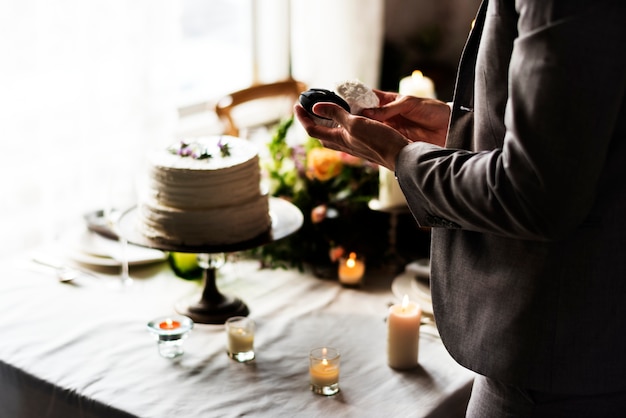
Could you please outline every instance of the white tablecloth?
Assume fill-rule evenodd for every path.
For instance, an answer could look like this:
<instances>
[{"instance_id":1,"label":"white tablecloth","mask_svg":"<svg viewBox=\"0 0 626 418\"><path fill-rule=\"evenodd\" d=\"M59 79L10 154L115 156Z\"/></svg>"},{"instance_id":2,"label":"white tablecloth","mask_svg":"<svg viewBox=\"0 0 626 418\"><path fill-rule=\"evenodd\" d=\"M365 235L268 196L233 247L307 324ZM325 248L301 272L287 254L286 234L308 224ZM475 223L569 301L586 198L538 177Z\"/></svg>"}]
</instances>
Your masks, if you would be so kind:
<instances>
[{"instance_id":1,"label":"white tablecloth","mask_svg":"<svg viewBox=\"0 0 626 418\"><path fill-rule=\"evenodd\" d=\"M134 284L123 291L107 285L114 277L82 278L77 284L62 284L56 281L52 271L23 262L4 262L0 282L0 417L239 417L294 417L462 416L474 376L450 358L433 329L423 326L420 341L419 368L409 371L395 371L386 365L386 315L389 303L396 301L390 290L390 277L368 276L364 289L344 289L336 281L323 280L292 270L259 270L256 261L241 260L225 266L220 272L217 285L223 293L237 295L246 302L257 325L255 344L257 359L249 364L238 364L226 356L224 326L197 324L185 343L185 355L173 361L158 356L156 343L145 327L148 320L173 313L176 302L200 290L200 284L179 279L163 264L133 269ZM340 393L332 397L316 396L308 388L308 351L324 344L341 350Z\"/></svg>"}]
</instances>

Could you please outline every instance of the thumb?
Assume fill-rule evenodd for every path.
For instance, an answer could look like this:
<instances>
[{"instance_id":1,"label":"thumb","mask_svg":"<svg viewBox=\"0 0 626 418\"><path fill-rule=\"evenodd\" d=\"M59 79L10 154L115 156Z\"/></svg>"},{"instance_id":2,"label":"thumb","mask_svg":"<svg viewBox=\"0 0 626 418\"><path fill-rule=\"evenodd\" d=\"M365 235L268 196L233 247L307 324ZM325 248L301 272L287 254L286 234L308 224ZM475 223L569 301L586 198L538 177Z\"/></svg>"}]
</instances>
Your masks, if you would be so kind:
<instances>
[{"instance_id":1,"label":"thumb","mask_svg":"<svg viewBox=\"0 0 626 418\"><path fill-rule=\"evenodd\" d=\"M314 114L318 116L336 121L341 123L347 118L349 114L346 110L339 106L333 103L327 102L320 102L315 104L312 108Z\"/></svg>"},{"instance_id":2,"label":"thumb","mask_svg":"<svg viewBox=\"0 0 626 418\"><path fill-rule=\"evenodd\" d=\"M381 122L391 118L396 115L400 113L397 107L388 105L385 105L380 107L374 108L369 108L362 111L362 115L368 118L376 120Z\"/></svg>"}]
</instances>

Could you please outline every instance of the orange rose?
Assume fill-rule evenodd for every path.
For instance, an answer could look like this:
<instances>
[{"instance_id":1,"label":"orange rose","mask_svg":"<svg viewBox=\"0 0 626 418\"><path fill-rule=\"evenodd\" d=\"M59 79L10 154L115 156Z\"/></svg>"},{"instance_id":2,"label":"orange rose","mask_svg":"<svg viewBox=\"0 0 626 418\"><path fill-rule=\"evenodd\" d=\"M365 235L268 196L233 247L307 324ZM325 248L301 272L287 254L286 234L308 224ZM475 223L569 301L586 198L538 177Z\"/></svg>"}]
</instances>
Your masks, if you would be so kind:
<instances>
[{"instance_id":1,"label":"orange rose","mask_svg":"<svg viewBox=\"0 0 626 418\"><path fill-rule=\"evenodd\" d=\"M316 179L322 181L327 181L338 175L341 171L343 167L340 152L325 148L312 148L307 155L307 165L306 176L310 179Z\"/></svg>"}]
</instances>

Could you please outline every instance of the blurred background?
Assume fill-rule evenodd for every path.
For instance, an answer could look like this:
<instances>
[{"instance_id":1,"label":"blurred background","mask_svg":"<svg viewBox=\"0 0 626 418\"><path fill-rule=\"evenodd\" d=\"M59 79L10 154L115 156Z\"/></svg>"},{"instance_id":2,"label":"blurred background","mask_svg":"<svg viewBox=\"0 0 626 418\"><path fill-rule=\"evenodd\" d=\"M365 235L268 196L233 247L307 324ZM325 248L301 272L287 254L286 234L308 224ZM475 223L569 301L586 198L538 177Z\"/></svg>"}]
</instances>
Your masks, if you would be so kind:
<instances>
[{"instance_id":1,"label":"blurred background","mask_svg":"<svg viewBox=\"0 0 626 418\"><path fill-rule=\"evenodd\" d=\"M184 135L220 133L222 126L211 110L220 96L253 84L277 81L292 77L312 87L331 88L338 81L357 78L370 86L397 91L399 80L418 69L434 80L438 98L447 101L452 98L455 69L480 0L117 0L0 0L0 187L0 250L4 256L56 238L85 212L131 198L136 191L135 180L147 148L165 145Z\"/></svg>"}]
</instances>

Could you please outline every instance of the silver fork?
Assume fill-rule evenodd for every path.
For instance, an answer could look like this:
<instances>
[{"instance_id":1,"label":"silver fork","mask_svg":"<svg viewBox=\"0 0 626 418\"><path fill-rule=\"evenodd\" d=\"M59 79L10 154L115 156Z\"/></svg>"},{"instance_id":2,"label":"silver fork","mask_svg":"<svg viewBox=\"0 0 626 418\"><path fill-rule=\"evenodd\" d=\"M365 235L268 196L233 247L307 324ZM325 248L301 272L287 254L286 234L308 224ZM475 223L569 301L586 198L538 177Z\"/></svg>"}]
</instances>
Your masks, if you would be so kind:
<instances>
[{"instance_id":1,"label":"silver fork","mask_svg":"<svg viewBox=\"0 0 626 418\"><path fill-rule=\"evenodd\" d=\"M56 271L56 275L58 280L63 283L69 283L73 281L81 276L89 276L94 278L98 278L95 274L87 270L82 269L75 267L71 267L48 259L44 259L40 257L31 258L35 263L52 268Z\"/></svg>"}]
</instances>

